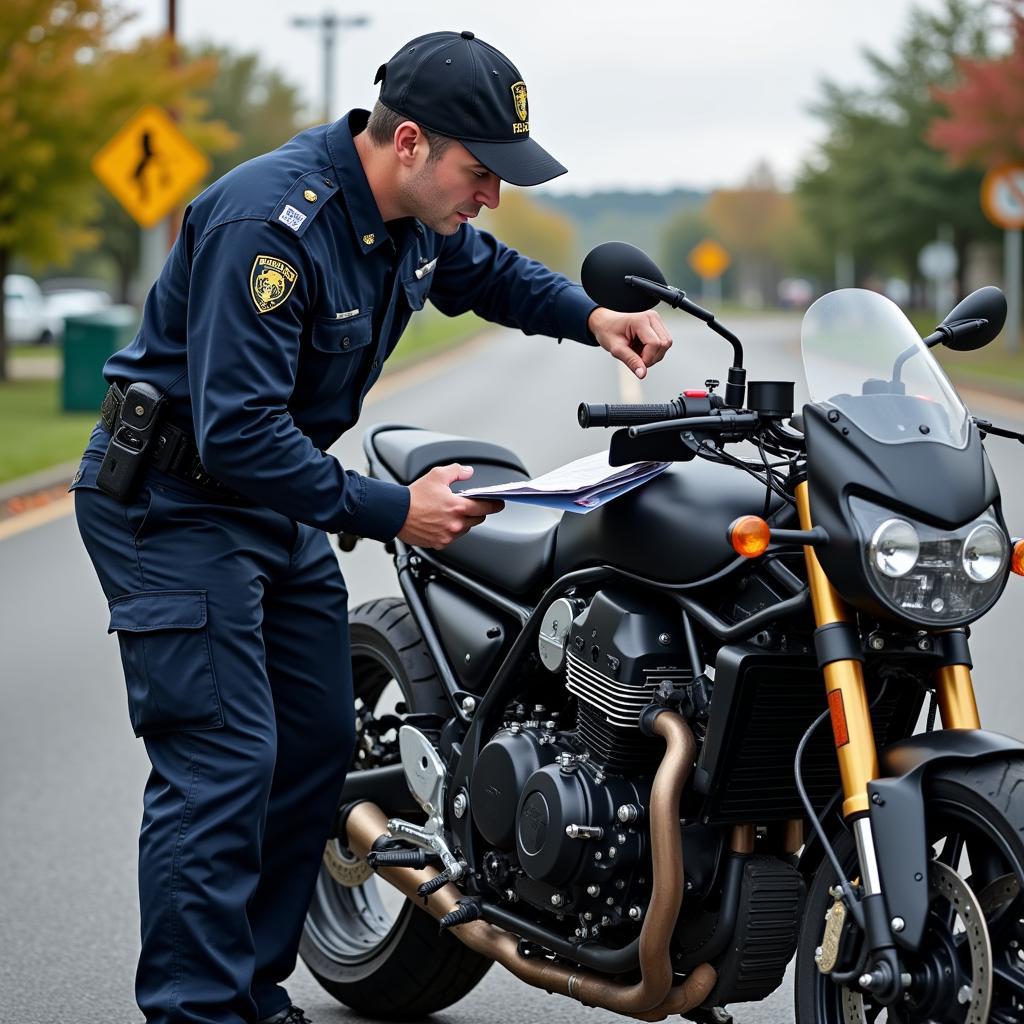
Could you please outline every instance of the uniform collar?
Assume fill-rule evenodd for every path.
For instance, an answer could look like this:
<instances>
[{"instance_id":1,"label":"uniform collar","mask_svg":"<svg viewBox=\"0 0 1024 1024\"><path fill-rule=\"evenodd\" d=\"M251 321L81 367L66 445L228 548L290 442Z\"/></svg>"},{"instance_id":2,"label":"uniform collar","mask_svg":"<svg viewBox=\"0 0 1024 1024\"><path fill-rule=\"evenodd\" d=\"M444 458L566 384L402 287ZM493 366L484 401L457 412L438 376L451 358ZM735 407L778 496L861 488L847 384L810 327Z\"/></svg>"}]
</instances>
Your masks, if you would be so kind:
<instances>
[{"instance_id":1,"label":"uniform collar","mask_svg":"<svg viewBox=\"0 0 1024 1024\"><path fill-rule=\"evenodd\" d=\"M356 149L353 136L365 128L370 113L366 110L354 109L328 127L326 140L328 152L332 161L339 185L343 193L357 244L363 253L369 253L391 239L371 190Z\"/></svg>"}]
</instances>

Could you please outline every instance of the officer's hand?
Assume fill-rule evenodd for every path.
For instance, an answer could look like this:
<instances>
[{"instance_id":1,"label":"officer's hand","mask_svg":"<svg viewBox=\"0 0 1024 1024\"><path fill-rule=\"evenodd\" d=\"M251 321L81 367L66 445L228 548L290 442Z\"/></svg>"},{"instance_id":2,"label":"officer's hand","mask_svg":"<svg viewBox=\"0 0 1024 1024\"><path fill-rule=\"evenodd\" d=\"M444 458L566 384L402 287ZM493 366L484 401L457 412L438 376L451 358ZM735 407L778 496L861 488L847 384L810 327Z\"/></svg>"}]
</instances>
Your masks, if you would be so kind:
<instances>
[{"instance_id":1,"label":"officer's hand","mask_svg":"<svg viewBox=\"0 0 1024 1024\"><path fill-rule=\"evenodd\" d=\"M405 523L398 536L403 542L421 547L442 548L484 521L487 515L501 511L505 502L464 498L449 489L452 482L470 479L474 472L472 467L453 464L445 467L436 467L410 485L410 507Z\"/></svg>"},{"instance_id":2,"label":"officer's hand","mask_svg":"<svg viewBox=\"0 0 1024 1024\"><path fill-rule=\"evenodd\" d=\"M598 306L588 317L588 326L601 347L620 360L641 380L646 376L647 368L663 359L672 344L672 339L659 314L653 311L634 313L620 313Z\"/></svg>"}]
</instances>

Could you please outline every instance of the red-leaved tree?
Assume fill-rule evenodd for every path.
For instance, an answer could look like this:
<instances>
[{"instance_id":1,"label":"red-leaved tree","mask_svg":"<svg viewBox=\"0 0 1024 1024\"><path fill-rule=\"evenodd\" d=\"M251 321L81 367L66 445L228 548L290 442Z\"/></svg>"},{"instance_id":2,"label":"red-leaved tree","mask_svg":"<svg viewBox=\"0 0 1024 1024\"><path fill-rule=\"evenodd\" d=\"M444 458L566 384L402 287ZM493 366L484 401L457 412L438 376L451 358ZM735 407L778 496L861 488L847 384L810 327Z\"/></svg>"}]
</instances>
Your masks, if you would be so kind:
<instances>
[{"instance_id":1,"label":"red-leaved tree","mask_svg":"<svg viewBox=\"0 0 1024 1024\"><path fill-rule=\"evenodd\" d=\"M928 135L929 144L947 153L954 165L961 166L970 164L988 168L1006 164L1024 163L1024 4L1019 0L1010 0L1004 5L1009 16L1012 45L1006 54L995 60L962 59L957 62L959 81L950 88L934 87L931 94L949 113L932 121Z\"/></svg>"}]
</instances>

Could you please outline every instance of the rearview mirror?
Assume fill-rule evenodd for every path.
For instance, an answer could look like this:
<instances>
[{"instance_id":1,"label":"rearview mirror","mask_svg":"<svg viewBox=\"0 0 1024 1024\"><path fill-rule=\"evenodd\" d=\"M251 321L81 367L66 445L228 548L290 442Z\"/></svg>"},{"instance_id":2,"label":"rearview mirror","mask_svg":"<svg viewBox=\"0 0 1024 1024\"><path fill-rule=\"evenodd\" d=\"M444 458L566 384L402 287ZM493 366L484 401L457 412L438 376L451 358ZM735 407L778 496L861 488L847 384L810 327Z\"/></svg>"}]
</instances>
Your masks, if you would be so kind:
<instances>
[{"instance_id":1,"label":"rearview mirror","mask_svg":"<svg viewBox=\"0 0 1024 1024\"><path fill-rule=\"evenodd\" d=\"M970 293L947 315L937 329L943 336L941 340L947 347L959 351L969 351L981 348L996 338L1004 325L1007 313L1007 302L1001 290L993 286L987 286Z\"/></svg>"},{"instance_id":2,"label":"rearview mirror","mask_svg":"<svg viewBox=\"0 0 1024 1024\"><path fill-rule=\"evenodd\" d=\"M581 269L581 280L587 295L601 306L620 312L638 312L650 309L658 304L660 299L626 283L625 278L629 276L644 278L662 285L667 285L666 279L655 263L639 248L621 241L610 241L598 245L586 256Z\"/></svg>"}]
</instances>

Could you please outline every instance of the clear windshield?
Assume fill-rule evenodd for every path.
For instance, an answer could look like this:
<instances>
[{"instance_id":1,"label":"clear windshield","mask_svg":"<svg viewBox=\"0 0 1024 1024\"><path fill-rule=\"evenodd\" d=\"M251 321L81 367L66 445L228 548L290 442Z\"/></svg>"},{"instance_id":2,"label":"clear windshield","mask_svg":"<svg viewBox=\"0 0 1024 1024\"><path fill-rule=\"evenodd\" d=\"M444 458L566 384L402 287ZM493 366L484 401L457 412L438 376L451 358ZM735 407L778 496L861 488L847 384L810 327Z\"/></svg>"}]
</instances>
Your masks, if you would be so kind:
<instances>
[{"instance_id":1,"label":"clear windshield","mask_svg":"<svg viewBox=\"0 0 1024 1024\"><path fill-rule=\"evenodd\" d=\"M876 292L859 289L841 289L821 297L807 310L802 327L803 360L811 400L837 409L872 438L882 442L938 441L962 449L968 438L968 412L950 382L905 315L891 300Z\"/></svg>"}]
</instances>

